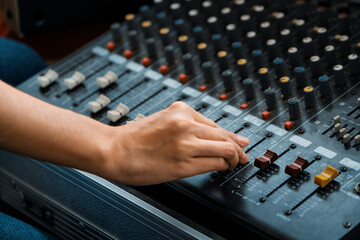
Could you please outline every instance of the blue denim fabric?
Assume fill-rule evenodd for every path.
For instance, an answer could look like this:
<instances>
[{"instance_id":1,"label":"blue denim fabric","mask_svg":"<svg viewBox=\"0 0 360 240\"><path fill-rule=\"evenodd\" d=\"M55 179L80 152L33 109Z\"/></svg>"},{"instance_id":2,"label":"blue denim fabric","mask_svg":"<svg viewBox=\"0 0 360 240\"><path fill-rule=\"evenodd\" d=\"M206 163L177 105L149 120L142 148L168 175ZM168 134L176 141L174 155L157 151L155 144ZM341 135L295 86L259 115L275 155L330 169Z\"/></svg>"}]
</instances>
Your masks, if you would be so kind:
<instances>
[{"instance_id":1,"label":"blue denim fabric","mask_svg":"<svg viewBox=\"0 0 360 240\"><path fill-rule=\"evenodd\" d=\"M14 86L18 85L20 83L28 78L37 72L46 67L46 65L42 58L33 50L27 46L23 44L16 41L5 38L0 37L0 79Z\"/></svg>"},{"instance_id":2,"label":"blue denim fabric","mask_svg":"<svg viewBox=\"0 0 360 240\"><path fill-rule=\"evenodd\" d=\"M34 240L45 240L56 239L56 238L32 226L17 219L0 212L0 239L15 240L23 239Z\"/></svg>"},{"instance_id":3,"label":"blue denim fabric","mask_svg":"<svg viewBox=\"0 0 360 240\"><path fill-rule=\"evenodd\" d=\"M30 48L18 42L0 37L0 79L14 86L15 86L42 69L46 67L46 64L38 54ZM15 240L21 239L38 240L56 239L56 238L24 222L0 212L0 239Z\"/></svg>"}]
</instances>

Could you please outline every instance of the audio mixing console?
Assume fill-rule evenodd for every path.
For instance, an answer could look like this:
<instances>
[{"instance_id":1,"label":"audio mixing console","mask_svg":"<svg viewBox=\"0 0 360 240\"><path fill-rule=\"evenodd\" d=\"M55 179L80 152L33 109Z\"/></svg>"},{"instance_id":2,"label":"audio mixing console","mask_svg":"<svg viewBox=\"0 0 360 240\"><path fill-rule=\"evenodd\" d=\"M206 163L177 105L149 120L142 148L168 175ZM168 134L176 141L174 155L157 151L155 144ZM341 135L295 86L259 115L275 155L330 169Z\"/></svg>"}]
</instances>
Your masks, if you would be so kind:
<instances>
[{"instance_id":1,"label":"audio mixing console","mask_svg":"<svg viewBox=\"0 0 360 240\"><path fill-rule=\"evenodd\" d=\"M152 6L142 6L137 14L127 14L124 22L112 24L110 31L70 56L23 83L19 89L48 102L69 109L110 125L119 126L147 116L165 108L175 101L183 101L225 129L249 138L251 142L246 151L251 160L248 164L237 166L233 171L213 172L169 183L171 188L222 213L237 224L251 228L264 236L285 239L328 239L355 238L360 232L360 86L360 3L356 1L330 1L246 0L203 1L195 0L173 1L154 0Z\"/></svg>"}]
</instances>

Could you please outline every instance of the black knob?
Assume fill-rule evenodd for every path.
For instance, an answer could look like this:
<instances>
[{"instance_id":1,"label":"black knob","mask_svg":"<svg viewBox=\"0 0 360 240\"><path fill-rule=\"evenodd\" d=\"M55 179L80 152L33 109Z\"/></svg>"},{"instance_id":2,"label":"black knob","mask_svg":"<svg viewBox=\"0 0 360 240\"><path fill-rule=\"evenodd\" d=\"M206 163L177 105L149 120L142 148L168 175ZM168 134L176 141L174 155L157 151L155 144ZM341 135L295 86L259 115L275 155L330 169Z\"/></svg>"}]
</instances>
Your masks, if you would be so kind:
<instances>
[{"instance_id":1,"label":"black knob","mask_svg":"<svg viewBox=\"0 0 360 240\"><path fill-rule=\"evenodd\" d=\"M292 95L292 91L291 87L290 78L286 76L284 76L280 78L280 84L282 96L285 99L287 99L291 97Z\"/></svg>"},{"instance_id":2,"label":"black knob","mask_svg":"<svg viewBox=\"0 0 360 240\"><path fill-rule=\"evenodd\" d=\"M215 77L214 75L212 63L208 61L206 62L205 62L201 65L204 78L206 83L210 83L214 81Z\"/></svg>"},{"instance_id":3,"label":"black knob","mask_svg":"<svg viewBox=\"0 0 360 240\"><path fill-rule=\"evenodd\" d=\"M231 70L226 70L221 73L221 75L223 82L225 90L226 91L228 92L234 89L235 85L234 86L233 73Z\"/></svg>"},{"instance_id":4,"label":"black knob","mask_svg":"<svg viewBox=\"0 0 360 240\"><path fill-rule=\"evenodd\" d=\"M275 89L273 88L268 88L264 91L265 95L265 98L268 110L272 110L276 108L277 106L277 101L275 93Z\"/></svg>"},{"instance_id":5,"label":"black knob","mask_svg":"<svg viewBox=\"0 0 360 240\"><path fill-rule=\"evenodd\" d=\"M290 119L294 120L295 119L299 119L301 115L299 104L299 101L294 97L295 98L290 98L288 101L289 114L290 118Z\"/></svg>"},{"instance_id":6,"label":"black knob","mask_svg":"<svg viewBox=\"0 0 360 240\"><path fill-rule=\"evenodd\" d=\"M121 41L122 35L121 31L121 27L120 23L115 23L110 26L110 31L112 36L112 40L115 42L117 42Z\"/></svg>"},{"instance_id":7,"label":"black knob","mask_svg":"<svg viewBox=\"0 0 360 240\"><path fill-rule=\"evenodd\" d=\"M305 68L301 66L295 68L295 76L297 87L301 89L302 88L304 88L307 84L306 79Z\"/></svg>"},{"instance_id":8,"label":"black knob","mask_svg":"<svg viewBox=\"0 0 360 240\"><path fill-rule=\"evenodd\" d=\"M194 70L194 65L193 58L192 54L188 53L184 55L183 54L182 58L184 66L185 73L187 73L188 74L193 72Z\"/></svg>"},{"instance_id":9,"label":"black knob","mask_svg":"<svg viewBox=\"0 0 360 240\"><path fill-rule=\"evenodd\" d=\"M253 99L255 96L254 86L253 82L254 82L252 78L246 78L243 82L244 94L247 100Z\"/></svg>"},{"instance_id":10,"label":"black knob","mask_svg":"<svg viewBox=\"0 0 360 240\"><path fill-rule=\"evenodd\" d=\"M333 67L334 75L335 85L340 87L344 87L342 86L346 85L346 80L343 66L341 65L336 65Z\"/></svg>"},{"instance_id":11,"label":"black knob","mask_svg":"<svg viewBox=\"0 0 360 240\"><path fill-rule=\"evenodd\" d=\"M321 97L326 97L331 95L331 90L329 78L327 75L323 75L318 78L319 82L319 86L320 92Z\"/></svg>"},{"instance_id":12,"label":"black knob","mask_svg":"<svg viewBox=\"0 0 360 240\"><path fill-rule=\"evenodd\" d=\"M315 107L316 103L315 99L314 90L312 86L308 86L304 88L304 91L305 107L308 109Z\"/></svg>"},{"instance_id":13,"label":"black knob","mask_svg":"<svg viewBox=\"0 0 360 240\"><path fill-rule=\"evenodd\" d=\"M171 45L169 45L164 48L165 53L165 57L168 64L170 65L174 64L176 60L175 56L174 47Z\"/></svg>"},{"instance_id":14,"label":"black knob","mask_svg":"<svg viewBox=\"0 0 360 240\"><path fill-rule=\"evenodd\" d=\"M283 58L275 58L273 61L274 66L275 70L275 74L277 78L280 78L286 75L285 68L285 64Z\"/></svg>"},{"instance_id":15,"label":"black knob","mask_svg":"<svg viewBox=\"0 0 360 240\"><path fill-rule=\"evenodd\" d=\"M270 83L269 72L267 68L261 68L258 70L260 83L262 89L266 89L266 88L270 87L271 84Z\"/></svg>"}]
</instances>

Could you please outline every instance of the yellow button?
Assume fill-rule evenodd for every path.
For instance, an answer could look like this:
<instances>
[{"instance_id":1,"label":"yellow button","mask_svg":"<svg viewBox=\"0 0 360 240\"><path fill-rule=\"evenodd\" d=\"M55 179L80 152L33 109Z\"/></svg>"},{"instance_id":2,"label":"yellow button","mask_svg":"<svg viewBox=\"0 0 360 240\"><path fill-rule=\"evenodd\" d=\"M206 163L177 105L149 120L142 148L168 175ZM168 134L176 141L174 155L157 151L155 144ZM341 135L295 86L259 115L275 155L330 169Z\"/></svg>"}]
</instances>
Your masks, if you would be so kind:
<instances>
[{"instance_id":1,"label":"yellow button","mask_svg":"<svg viewBox=\"0 0 360 240\"><path fill-rule=\"evenodd\" d=\"M304 91L307 92L312 92L313 91L313 87L312 86L308 86L304 88Z\"/></svg>"},{"instance_id":2,"label":"yellow button","mask_svg":"<svg viewBox=\"0 0 360 240\"><path fill-rule=\"evenodd\" d=\"M142 27L145 28L150 27L152 24L152 22L147 20L145 22L144 20L141 24Z\"/></svg>"},{"instance_id":3,"label":"yellow button","mask_svg":"<svg viewBox=\"0 0 360 240\"><path fill-rule=\"evenodd\" d=\"M219 58L226 57L227 53L226 51L219 51L217 54L217 55Z\"/></svg>"},{"instance_id":4,"label":"yellow button","mask_svg":"<svg viewBox=\"0 0 360 240\"><path fill-rule=\"evenodd\" d=\"M289 82L290 80L290 78L286 76L284 76L280 78L280 82L285 83L285 82Z\"/></svg>"},{"instance_id":5,"label":"yellow button","mask_svg":"<svg viewBox=\"0 0 360 240\"><path fill-rule=\"evenodd\" d=\"M207 48L207 44L205 43L199 43L197 46L197 48L201 50L202 49L203 49Z\"/></svg>"},{"instance_id":6,"label":"yellow button","mask_svg":"<svg viewBox=\"0 0 360 240\"><path fill-rule=\"evenodd\" d=\"M131 13L125 15L125 20L129 21L134 19L135 17L135 15Z\"/></svg>"},{"instance_id":7,"label":"yellow button","mask_svg":"<svg viewBox=\"0 0 360 240\"><path fill-rule=\"evenodd\" d=\"M247 63L247 60L245 59L239 59L237 62L238 65L243 65Z\"/></svg>"},{"instance_id":8,"label":"yellow button","mask_svg":"<svg viewBox=\"0 0 360 240\"><path fill-rule=\"evenodd\" d=\"M322 187L322 188L324 187L339 175L339 171L336 169L330 166L327 166L325 170L320 174L315 176L314 181L314 183Z\"/></svg>"},{"instance_id":9,"label":"yellow button","mask_svg":"<svg viewBox=\"0 0 360 240\"><path fill-rule=\"evenodd\" d=\"M160 34L164 35L169 33L170 31L170 29L168 28L162 28L159 30Z\"/></svg>"},{"instance_id":10,"label":"yellow button","mask_svg":"<svg viewBox=\"0 0 360 240\"><path fill-rule=\"evenodd\" d=\"M266 68L261 68L257 71L261 74L266 74L268 71L268 69Z\"/></svg>"},{"instance_id":11,"label":"yellow button","mask_svg":"<svg viewBox=\"0 0 360 240\"><path fill-rule=\"evenodd\" d=\"M178 37L178 41L181 42L186 42L188 40L188 36L184 35L182 35Z\"/></svg>"}]
</instances>

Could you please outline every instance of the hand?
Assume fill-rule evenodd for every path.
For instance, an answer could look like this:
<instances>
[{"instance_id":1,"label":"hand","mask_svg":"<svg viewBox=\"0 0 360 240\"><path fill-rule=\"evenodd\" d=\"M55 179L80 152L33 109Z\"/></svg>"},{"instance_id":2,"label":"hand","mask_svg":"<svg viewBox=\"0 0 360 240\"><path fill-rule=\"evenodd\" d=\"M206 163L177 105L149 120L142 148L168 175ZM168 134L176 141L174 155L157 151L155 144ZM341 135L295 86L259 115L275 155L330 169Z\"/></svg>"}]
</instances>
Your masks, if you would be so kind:
<instances>
[{"instance_id":1,"label":"hand","mask_svg":"<svg viewBox=\"0 0 360 240\"><path fill-rule=\"evenodd\" d=\"M132 185L143 185L154 184L178 179L216 170L221 171L229 169L234 169L239 162L243 164L248 162L249 158L241 149L249 144L249 140L245 138L220 128L216 123L200 114L183 102L176 102L167 108L148 117L126 125L121 127L116 127L112 129L112 145L108 157L110 159L109 170L110 174L104 174L116 181Z\"/></svg>"}]
</instances>

